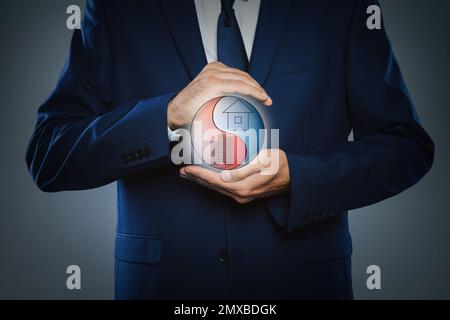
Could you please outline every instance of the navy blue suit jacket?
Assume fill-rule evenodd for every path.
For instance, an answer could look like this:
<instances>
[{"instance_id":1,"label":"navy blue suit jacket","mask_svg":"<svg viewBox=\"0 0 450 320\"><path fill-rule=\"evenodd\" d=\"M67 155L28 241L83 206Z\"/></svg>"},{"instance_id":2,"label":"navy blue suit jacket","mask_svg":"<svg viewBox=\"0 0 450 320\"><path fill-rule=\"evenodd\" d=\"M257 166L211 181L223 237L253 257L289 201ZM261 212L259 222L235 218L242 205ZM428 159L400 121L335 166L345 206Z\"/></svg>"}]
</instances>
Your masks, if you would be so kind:
<instances>
[{"instance_id":1,"label":"navy blue suit jacket","mask_svg":"<svg viewBox=\"0 0 450 320\"><path fill-rule=\"evenodd\" d=\"M27 164L38 186L47 192L96 188L117 181L118 189L118 218L116 248L116 298L182 299L249 298L352 298L350 259L352 248L346 211L376 203L403 191L419 181L432 165L434 144L419 123L388 39L384 30L370 30L366 27L367 9L373 0L263 0L249 73L266 89L275 103L268 111L272 128L280 128L280 146L288 155L292 183L290 193L241 205L226 197L180 178L177 167L170 162L170 146L167 135L167 102L194 78L207 64L193 2L184 0L114 1L88 1L83 28L74 32L69 58L55 90L39 110L37 126L27 151ZM353 129L354 142L347 139Z\"/></svg>"}]
</instances>

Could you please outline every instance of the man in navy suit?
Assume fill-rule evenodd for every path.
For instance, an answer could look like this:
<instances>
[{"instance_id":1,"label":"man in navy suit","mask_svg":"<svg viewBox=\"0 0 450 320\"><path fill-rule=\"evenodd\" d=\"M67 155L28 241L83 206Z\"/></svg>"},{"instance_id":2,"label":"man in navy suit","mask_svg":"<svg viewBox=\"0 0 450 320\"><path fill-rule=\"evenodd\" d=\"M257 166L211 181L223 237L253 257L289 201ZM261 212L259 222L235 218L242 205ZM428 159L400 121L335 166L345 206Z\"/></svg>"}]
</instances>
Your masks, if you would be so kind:
<instances>
[{"instance_id":1,"label":"man in navy suit","mask_svg":"<svg viewBox=\"0 0 450 320\"><path fill-rule=\"evenodd\" d=\"M369 30L366 23L368 6L378 4L372 0L235 0L191 0L111 1L89 0L82 29L74 33L68 60L55 90L39 110L37 126L27 152L27 164L37 185L45 192L91 189L118 181L118 219L116 243L116 298L125 299L352 299L351 240L348 228L347 211L369 205L398 194L418 182L432 166L434 145L419 123L384 29ZM266 106L272 127L280 130L280 148L269 152L279 157L279 170L275 175L263 176L257 164L221 173L194 166L177 167L170 160L171 140L175 130L188 124L199 108L213 97L235 93L252 96ZM354 141L347 141L353 129Z\"/></svg>"}]
</instances>

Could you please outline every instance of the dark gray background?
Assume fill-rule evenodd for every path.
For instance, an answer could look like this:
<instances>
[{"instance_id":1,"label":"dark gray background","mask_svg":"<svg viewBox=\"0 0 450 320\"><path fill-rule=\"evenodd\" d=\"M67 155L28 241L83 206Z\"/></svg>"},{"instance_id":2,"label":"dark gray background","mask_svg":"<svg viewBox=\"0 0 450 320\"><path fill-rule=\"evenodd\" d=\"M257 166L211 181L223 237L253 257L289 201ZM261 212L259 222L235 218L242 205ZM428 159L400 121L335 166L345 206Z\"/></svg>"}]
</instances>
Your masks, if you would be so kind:
<instances>
[{"instance_id":1,"label":"dark gray background","mask_svg":"<svg viewBox=\"0 0 450 320\"><path fill-rule=\"evenodd\" d=\"M116 207L115 185L89 191L53 194L44 194L36 188L27 172L24 160L26 146L34 127L37 109L54 87L65 60L71 35L65 26L67 6L71 4L83 5L84 1L50 0L31 1L27 0L0 1L0 104L1 108L0 207L0 299L113 299L113 253ZM450 252L448 245L450 239L449 180L450 159L448 141L450 134L448 127L450 92L448 77L450 73L450 53L448 17L450 13L450 0L382 0L386 25L423 124L435 141L437 148L435 166L421 183L399 196L379 204L351 212L351 227L354 243L353 267L355 299L450 299ZM82 291L67 291L65 269L73 263L82 267ZM369 291L366 287L366 267L373 263L382 267L382 291Z\"/></svg>"}]
</instances>

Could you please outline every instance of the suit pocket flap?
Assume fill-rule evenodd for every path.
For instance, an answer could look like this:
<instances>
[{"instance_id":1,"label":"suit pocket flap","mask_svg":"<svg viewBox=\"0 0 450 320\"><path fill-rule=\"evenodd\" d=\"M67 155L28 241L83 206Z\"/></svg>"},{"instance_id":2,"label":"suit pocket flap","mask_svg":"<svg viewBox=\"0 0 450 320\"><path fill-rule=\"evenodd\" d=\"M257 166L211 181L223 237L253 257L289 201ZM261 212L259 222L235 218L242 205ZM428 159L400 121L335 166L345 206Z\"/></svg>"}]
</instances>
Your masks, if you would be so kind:
<instances>
[{"instance_id":1,"label":"suit pocket flap","mask_svg":"<svg viewBox=\"0 0 450 320\"><path fill-rule=\"evenodd\" d=\"M162 252L162 240L160 237L146 236L141 236L118 234L116 237L115 258L122 261L134 263L149 264L158 264L161 262Z\"/></svg>"},{"instance_id":2,"label":"suit pocket flap","mask_svg":"<svg viewBox=\"0 0 450 320\"><path fill-rule=\"evenodd\" d=\"M302 264L306 264L311 263L337 259L346 257L352 255L352 245L350 233L346 232L333 233L331 234L303 239L298 241L296 247L298 261Z\"/></svg>"}]
</instances>

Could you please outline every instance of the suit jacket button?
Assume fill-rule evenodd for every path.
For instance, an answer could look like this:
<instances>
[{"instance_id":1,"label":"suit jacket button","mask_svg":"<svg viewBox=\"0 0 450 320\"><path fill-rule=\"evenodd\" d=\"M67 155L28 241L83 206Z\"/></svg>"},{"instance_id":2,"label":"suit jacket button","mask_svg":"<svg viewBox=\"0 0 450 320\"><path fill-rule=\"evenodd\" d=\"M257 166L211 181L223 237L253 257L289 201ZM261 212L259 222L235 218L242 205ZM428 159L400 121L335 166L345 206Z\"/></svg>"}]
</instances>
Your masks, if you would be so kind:
<instances>
[{"instance_id":1,"label":"suit jacket button","mask_svg":"<svg viewBox=\"0 0 450 320\"><path fill-rule=\"evenodd\" d=\"M229 259L229 255L227 250L225 249L221 249L223 250L220 250L218 254L218 258L221 263L228 263Z\"/></svg>"},{"instance_id":2,"label":"suit jacket button","mask_svg":"<svg viewBox=\"0 0 450 320\"><path fill-rule=\"evenodd\" d=\"M128 159L131 161L135 161L137 160L137 156L135 152L130 152L128 155Z\"/></svg>"}]
</instances>

